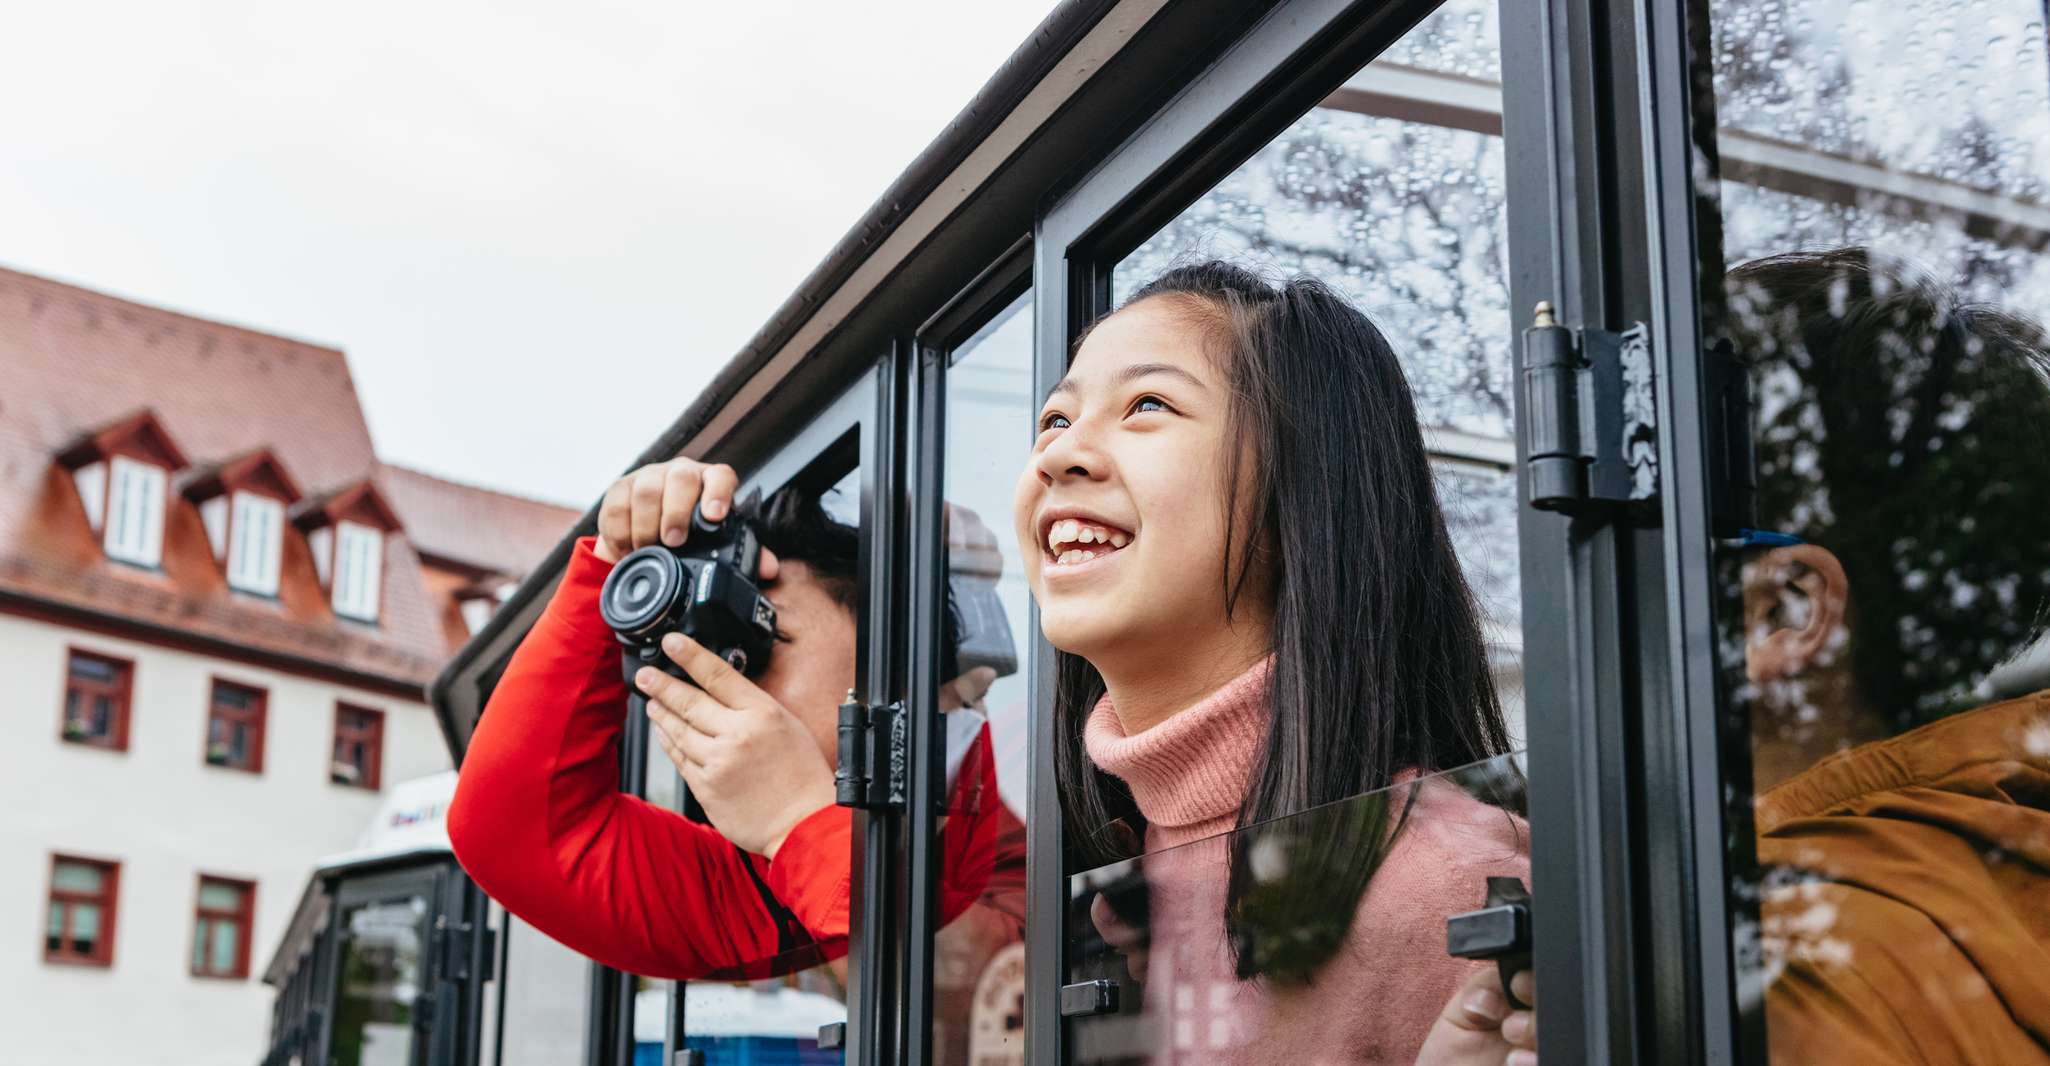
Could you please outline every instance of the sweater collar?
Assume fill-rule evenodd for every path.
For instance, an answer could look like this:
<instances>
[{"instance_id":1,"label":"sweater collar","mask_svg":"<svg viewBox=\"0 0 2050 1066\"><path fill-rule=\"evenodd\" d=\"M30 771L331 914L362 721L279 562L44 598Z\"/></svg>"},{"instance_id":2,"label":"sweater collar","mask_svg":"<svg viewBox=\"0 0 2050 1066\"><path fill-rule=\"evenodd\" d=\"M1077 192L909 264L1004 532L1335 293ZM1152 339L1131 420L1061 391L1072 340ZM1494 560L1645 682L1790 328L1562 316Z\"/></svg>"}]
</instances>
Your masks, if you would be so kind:
<instances>
[{"instance_id":1,"label":"sweater collar","mask_svg":"<svg viewBox=\"0 0 2050 1066\"><path fill-rule=\"evenodd\" d=\"M1084 747L1096 767L1125 781L1148 824L1176 837L1190 838L1216 831L1219 820L1235 815L1250 785L1252 773L1262 751L1270 719L1269 689L1274 657L1270 655L1204 699L1135 735L1126 735L1111 698L1106 694L1091 712L1084 730Z\"/></svg>"}]
</instances>

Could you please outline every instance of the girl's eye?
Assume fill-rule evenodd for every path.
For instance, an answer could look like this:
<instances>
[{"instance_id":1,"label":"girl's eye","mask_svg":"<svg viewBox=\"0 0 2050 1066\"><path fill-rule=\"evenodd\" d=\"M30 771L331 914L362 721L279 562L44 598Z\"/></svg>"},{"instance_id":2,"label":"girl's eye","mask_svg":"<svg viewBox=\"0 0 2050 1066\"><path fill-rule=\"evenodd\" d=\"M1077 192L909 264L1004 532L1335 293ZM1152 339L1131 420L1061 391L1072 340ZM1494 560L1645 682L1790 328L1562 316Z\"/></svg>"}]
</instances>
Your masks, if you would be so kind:
<instances>
[{"instance_id":1,"label":"girl's eye","mask_svg":"<svg viewBox=\"0 0 2050 1066\"><path fill-rule=\"evenodd\" d=\"M1138 399L1133 405L1132 413L1142 413L1150 411L1165 412L1170 412L1171 408L1160 398L1153 396L1145 396Z\"/></svg>"},{"instance_id":2,"label":"girl's eye","mask_svg":"<svg viewBox=\"0 0 2050 1066\"><path fill-rule=\"evenodd\" d=\"M1066 428L1070 425L1069 419L1064 415L1057 413L1048 413L1041 417L1038 428L1042 433L1051 429Z\"/></svg>"}]
</instances>

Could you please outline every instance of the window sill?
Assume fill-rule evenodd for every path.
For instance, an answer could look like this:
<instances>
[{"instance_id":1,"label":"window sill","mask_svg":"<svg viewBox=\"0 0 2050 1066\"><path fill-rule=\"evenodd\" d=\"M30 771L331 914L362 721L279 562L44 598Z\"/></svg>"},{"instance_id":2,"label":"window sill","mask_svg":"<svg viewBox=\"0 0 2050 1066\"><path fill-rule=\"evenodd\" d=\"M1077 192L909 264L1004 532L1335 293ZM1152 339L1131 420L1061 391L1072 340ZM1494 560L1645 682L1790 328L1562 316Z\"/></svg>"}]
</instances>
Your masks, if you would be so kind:
<instances>
[{"instance_id":1,"label":"window sill","mask_svg":"<svg viewBox=\"0 0 2050 1066\"><path fill-rule=\"evenodd\" d=\"M248 973L227 973L192 971L188 971L188 975L196 979L225 983L245 982L249 979Z\"/></svg>"},{"instance_id":2,"label":"window sill","mask_svg":"<svg viewBox=\"0 0 2050 1066\"><path fill-rule=\"evenodd\" d=\"M60 740L63 744L74 747L106 751L112 753L126 753L127 745L98 740L71 737L60 734Z\"/></svg>"},{"instance_id":3,"label":"window sill","mask_svg":"<svg viewBox=\"0 0 2050 1066\"><path fill-rule=\"evenodd\" d=\"M69 956L51 955L46 953L43 957L44 964L70 967L96 969L110 969L112 964L111 958L104 959Z\"/></svg>"}]
</instances>

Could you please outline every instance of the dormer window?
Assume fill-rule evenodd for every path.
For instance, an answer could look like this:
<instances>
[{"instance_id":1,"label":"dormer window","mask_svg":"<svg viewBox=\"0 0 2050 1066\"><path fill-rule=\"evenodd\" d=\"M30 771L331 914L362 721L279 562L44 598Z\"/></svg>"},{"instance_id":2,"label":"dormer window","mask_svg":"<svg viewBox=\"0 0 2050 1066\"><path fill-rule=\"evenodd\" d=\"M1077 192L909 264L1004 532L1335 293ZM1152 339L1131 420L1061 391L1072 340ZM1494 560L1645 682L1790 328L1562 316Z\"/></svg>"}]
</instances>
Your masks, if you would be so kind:
<instances>
[{"instance_id":1,"label":"dormer window","mask_svg":"<svg viewBox=\"0 0 2050 1066\"><path fill-rule=\"evenodd\" d=\"M163 468L123 456L112 457L107 516L103 545L110 558L144 567L155 568L161 563L167 474Z\"/></svg>"},{"instance_id":2,"label":"dormer window","mask_svg":"<svg viewBox=\"0 0 2050 1066\"><path fill-rule=\"evenodd\" d=\"M318 573L327 590L336 616L373 624L378 621L383 598L385 548L387 537L401 528L394 511L374 484L367 481L304 502L293 509L293 521L305 531Z\"/></svg>"},{"instance_id":3,"label":"dormer window","mask_svg":"<svg viewBox=\"0 0 2050 1066\"><path fill-rule=\"evenodd\" d=\"M181 493L197 505L215 559L223 566L228 585L236 591L264 596L278 596L286 507L301 496L299 490L276 457L265 448L197 469L182 479Z\"/></svg>"},{"instance_id":4,"label":"dormer window","mask_svg":"<svg viewBox=\"0 0 2050 1066\"><path fill-rule=\"evenodd\" d=\"M227 567L227 574L230 585L240 590L263 595L276 595L278 587L284 507L280 501L246 491L232 493L232 510Z\"/></svg>"},{"instance_id":5,"label":"dormer window","mask_svg":"<svg viewBox=\"0 0 2050 1066\"><path fill-rule=\"evenodd\" d=\"M170 472L185 467L185 459L151 412L143 410L76 440L58 454L58 461L71 470L89 528L97 534L108 558L138 566L155 569L161 564L169 499L167 489Z\"/></svg>"},{"instance_id":6,"label":"dormer window","mask_svg":"<svg viewBox=\"0 0 2050 1066\"><path fill-rule=\"evenodd\" d=\"M363 621L373 622L377 620L382 577L383 536L380 530L345 520L337 523L335 537L335 577L333 583L333 605L337 614Z\"/></svg>"}]
</instances>

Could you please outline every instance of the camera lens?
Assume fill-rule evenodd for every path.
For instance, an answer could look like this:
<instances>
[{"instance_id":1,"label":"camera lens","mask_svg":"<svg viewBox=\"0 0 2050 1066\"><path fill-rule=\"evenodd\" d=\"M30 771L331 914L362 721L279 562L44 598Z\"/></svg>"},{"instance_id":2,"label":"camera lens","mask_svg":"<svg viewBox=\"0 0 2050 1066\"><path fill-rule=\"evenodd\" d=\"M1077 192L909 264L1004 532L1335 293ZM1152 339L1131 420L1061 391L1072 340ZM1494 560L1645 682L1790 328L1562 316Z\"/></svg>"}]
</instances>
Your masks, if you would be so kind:
<instances>
[{"instance_id":1,"label":"camera lens","mask_svg":"<svg viewBox=\"0 0 2050 1066\"><path fill-rule=\"evenodd\" d=\"M626 636L638 636L658 624L667 616L683 588L685 571L679 559L666 548L653 546L635 551L620 561L606 580L600 599L601 614L609 627Z\"/></svg>"}]
</instances>

